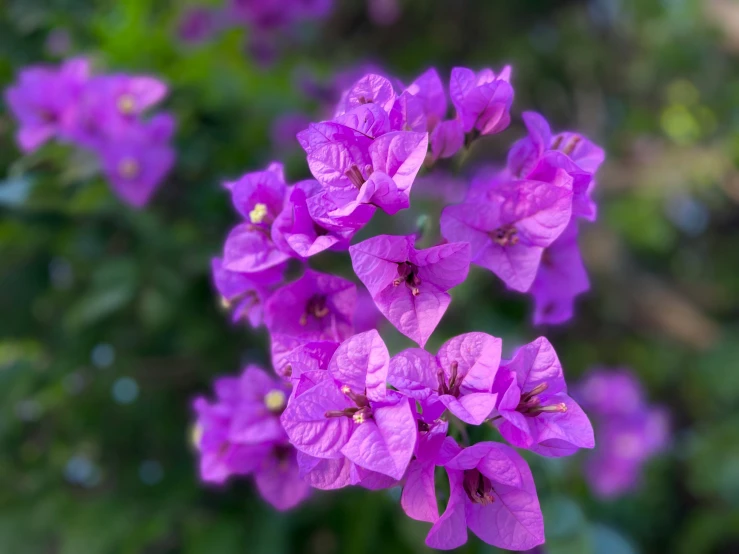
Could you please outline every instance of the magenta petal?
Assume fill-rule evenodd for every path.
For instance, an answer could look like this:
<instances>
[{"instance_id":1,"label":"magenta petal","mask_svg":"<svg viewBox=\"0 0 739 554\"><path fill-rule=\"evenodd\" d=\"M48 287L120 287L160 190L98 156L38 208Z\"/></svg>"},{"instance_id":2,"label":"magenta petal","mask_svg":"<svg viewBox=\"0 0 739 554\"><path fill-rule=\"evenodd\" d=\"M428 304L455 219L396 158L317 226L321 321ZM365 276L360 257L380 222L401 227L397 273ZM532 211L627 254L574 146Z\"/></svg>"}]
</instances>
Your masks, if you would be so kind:
<instances>
[{"instance_id":1,"label":"magenta petal","mask_svg":"<svg viewBox=\"0 0 739 554\"><path fill-rule=\"evenodd\" d=\"M374 74L368 74L355 83L345 94L337 109L337 115L344 113L352 109L365 104L370 103L376 104L389 113L395 100L395 93L392 85L390 81L384 77Z\"/></svg>"},{"instance_id":2,"label":"magenta petal","mask_svg":"<svg viewBox=\"0 0 739 554\"><path fill-rule=\"evenodd\" d=\"M343 457L336 459L325 459L312 457L302 452L298 451L297 456L297 460L299 468L299 475L302 480L309 485L315 488L323 490L334 490L350 485L350 472L352 464L349 460Z\"/></svg>"},{"instance_id":3,"label":"magenta petal","mask_svg":"<svg viewBox=\"0 0 739 554\"><path fill-rule=\"evenodd\" d=\"M418 521L435 522L439 517L438 508L435 491L435 481L434 477L435 467L434 462L421 462L415 459L410 465L407 472L401 498L401 506L408 516Z\"/></svg>"},{"instance_id":4,"label":"magenta petal","mask_svg":"<svg viewBox=\"0 0 739 554\"><path fill-rule=\"evenodd\" d=\"M466 423L473 425L480 425L488 417L495 407L496 395L488 393L472 393L456 398L450 395L443 395L439 396L439 400L457 417Z\"/></svg>"},{"instance_id":5,"label":"magenta petal","mask_svg":"<svg viewBox=\"0 0 739 554\"><path fill-rule=\"evenodd\" d=\"M490 392L492 388L500 363L502 344L502 339L480 332L473 332L460 335L449 340L440 347L437 357L448 379L451 377L450 368L453 362L457 362L459 375L463 376L461 392Z\"/></svg>"},{"instance_id":6,"label":"magenta petal","mask_svg":"<svg viewBox=\"0 0 739 554\"><path fill-rule=\"evenodd\" d=\"M278 510L283 511L291 509L310 495L310 486L300 478L294 449L290 449L287 459L274 460L264 469L255 472L255 481L260 495L268 502Z\"/></svg>"},{"instance_id":7,"label":"magenta petal","mask_svg":"<svg viewBox=\"0 0 739 554\"><path fill-rule=\"evenodd\" d=\"M425 159L428 147L428 137L427 133L397 131L388 133L378 138L370 145L369 150L374 171L381 171L389 175L396 182L398 190L404 191L408 196L414 180Z\"/></svg>"},{"instance_id":8,"label":"magenta petal","mask_svg":"<svg viewBox=\"0 0 739 554\"><path fill-rule=\"evenodd\" d=\"M412 348L401 352L392 358L389 365L388 382L403 394L418 400L425 400L438 388L438 380L437 376L438 366L436 358L424 350L417 348Z\"/></svg>"},{"instance_id":9,"label":"magenta petal","mask_svg":"<svg viewBox=\"0 0 739 554\"><path fill-rule=\"evenodd\" d=\"M482 250L473 262L492 271L511 289L520 292L528 292L536 276L543 252L543 247L530 247L520 244L503 247L490 241L488 247Z\"/></svg>"},{"instance_id":10,"label":"magenta petal","mask_svg":"<svg viewBox=\"0 0 739 554\"><path fill-rule=\"evenodd\" d=\"M335 122L350 128L372 139L376 138L390 131L390 120L386 111L382 109L379 105L372 103L361 105L342 115L335 118Z\"/></svg>"},{"instance_id":11,"label":"magenta petal","mask_svg":"<svg viewBox=\"0 0 739 554\"><path fill-rule=\"evenodd\" d=\"M418 287L420 292L415 297L409 288L404 286L389 286L377 295L375 299L378 308L399 331L413 340L423 347L437 326L447 309L452 297L447 293L441 291L433 285L424 283Z\"/></svg>"},{"instance_id":12,"label":"magenta petal","mask_svg":"<svg viewBox=\"0 0 739 554\"><path fill-rule=\"evenodd\" d=\"M540 416L532 419L529 423L531 430L537 444L530 449L541 455L552 457L567 456L573 454L580 448L591 448L595 446L592 426L587 416L573 399L563 393L547 397L547 404L563 403L567 408L567 412L544 414L545 417Z\"/></svg>"},{"instance_id":13,"label":"magenta petal","mask_svg":"<svg viewBox=\"0 0 739 554\"><path fill-rule=\"evenodd\" d=\"M466 278L469 270L470 256L470 248L467 242L456 242L437 246L422 250L412 250L409 256L409 261L417 265L419 270L417 275L424 281L428 281L443 290L448 290L462 283Z\"/></svg>"},{"instance_id":14,"label":"magenta petal","mask_svg":"<svg viewBox=\"0 0 739 554\"><path fill-rule=\"evenodd\" d=\"M456 548L466 543L467 539L467 527L465 511L465 504L466 494L463 487L463 471L447 470L450 486L450 497L446 508L444 512L433 525L425 541L427 546L438 549L447 550Z\"/></svg>"},{"instance_id":15,"label":"magenta petal","mask_svg":"<svg viewBox=\"0 0 739 554\"><path fill-rule=\"evenodd\" d=\"M363 333L356 334L345 341L338 347L331 360L328 369L333 378L344 385L348 385L355 394L366 394L371 401L379 401L385 398L387 389L386 385L388 372L389 358L388 350L379 334L376 330L370 330Z\"/></svg>"},{"instance_id":16,"label":"magenta petal","mask_svg":"<svg viewBox=\"0 0 739 554\"><path fill-rule=\"evenodd\" d=\"M278 374L284 377L289 377L286 366L293 362L301 363L312 369L326 369L331 357L339 344L332 341L308 341L299 337L275 333L271 333L271 354L273 367Z\"/></svg>"},{"instance_id":17,"label":"magenta petal","mask_svg":"<svg viewBox=\"0 0 739 554\"><path fill-rule=\"evenodd\" d=\"M224 256L223 265L227 270L248 273L259 272L273 267L289 259L289 255L278 250L271 241L264 233L252 229L252 225L246 223L237 226L228 234L224 248Z\"/></svg>"},{"instance_id":18,"label":"magenta petal","mask_svg":"<svg viewBox=\"0 0 739 554\"><path fill-rule=\"evenodd\" d=\"M412 83L407 87L406 91L418 98L423 104L424 112L429 116L438 120L442 119L446 115L447 107L447 101L444 86L438 73L435 68L430 68L422 74Z\"/></svg>"},{"instance_id":19,"label":"magenta petal","mask_svg":"<svg viewBox=\"0 0 739 554\"><path fill-rule=\"evenodd\" d=\"M426 132L427 126L427 118L424 109L423 101L406 91L396 98L392 109L390 112L390 118L391 126L394 130L405 131Z\"/></svg>"},{"instance_id":20,"label":"magenta petal","mask_svg":"<svg viewBox=\"0 0 739 554\"><path fill-rule=\"evenodd\" d=\"M352 464L352 467L354 479L352 484L358 485L369 490L378 490L390 488L398 485L398 480L378 472L368 470L354 464Z\"/></svg>"},{"instance_id":21,"label":"magenta petal","mask_svg":"<svg viewBox=\"0 0 739 554\"><path fill-rule=\"evenodd\" d=\"M540 337L521 347L516 351L512 360L506 364L507 369L516 373L518 384L523 393L527 392L544 383L547 385L546 394L550 395L567 391L561 364L551 343L544 337Z\"/></svg>"},{"instance_id":22,"label":"magenta petal","mask_svg":"<svg viewBox=\"0 0 739 554\"><path fill-rule=\"evenodd\" d=\"M366 240L349 248L352 264L356 274L368 290L373 298L377 295L396 279L398 275L398 264L406 261L413 242L407 237L380 235Z\"/></svg>"},{"instance_id":23,"label":"magenta petal","mask_svg":"<svg viewBox=\"0 0 739 554\"><path fill-rule=\"evenodd\" d=\"M415 448L417 432L416 423L408 400L401 397L395 404L382 404L373 408L373 418L356 427L348 443L341 449L341 453L361 467L387 475L397 480L402 478L407 468Z\"/></svg>"},{"instance_id":24,"label":"magenta petal","mask_svg":"<svg viewBox=\"0 0 739 554\"><path fill-rule=\"evenodd\" d=\"M392 216L399 211L410 207L409 197L406 191L399 190L397 185L390 176L380 171L375 171L370 177L361 187L356 201L361 204L371 204L380 208Z\"/></svg>"},{"instance_id":25,"label":"magenta petal","mask_svg":"<svg viewBox=\"0 0 739 554\"><path fill-rule=\"evenodd\" d=\"M464 143L464 132L461 121L457 118L440 122L433 130L430 137L432 156L434 160L448 158L454 156L462 147Z\"/></svg>"},{"instance_id":26,"label":"magenta petal","mask_svg":"<svg viewBox=\"0 0 739 554\"><path fill-rule=\"evenodd\" d=\"M292 399L281 416L282 423L291 443L299 450L312 456L323 458L339 458L341 449L349 442L354 425L348 417L336 417L326 418L326 411L342 410L353 405L341 391L333 380L325 380L306 392Z\"/></svg>"}]
</instances>

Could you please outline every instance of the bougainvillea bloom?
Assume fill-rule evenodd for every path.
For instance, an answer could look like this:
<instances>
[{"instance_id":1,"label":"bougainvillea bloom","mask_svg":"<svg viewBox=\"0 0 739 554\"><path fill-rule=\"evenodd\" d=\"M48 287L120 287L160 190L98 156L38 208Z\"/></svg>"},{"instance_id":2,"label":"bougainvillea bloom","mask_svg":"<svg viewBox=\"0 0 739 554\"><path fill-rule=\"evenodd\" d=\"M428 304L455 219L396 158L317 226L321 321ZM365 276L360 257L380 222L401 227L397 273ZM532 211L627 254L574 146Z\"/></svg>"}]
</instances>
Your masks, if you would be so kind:
<instances>
[{"instance_id":1,"label":"bougainvillea bloom","mask_svg":"<svg viewBox=\"0 0 739 554\"><path fill-rule=\"evenodd\" d=\"M202 479L207 482L222 483L231 476L253 474L260 494L278 510L290 509L309 495L310 487L299 478L296 450L287 443L285 433L278 419L286 406L289 390L286 385L270 377L261 369L255 366L248 366L239 378L222 378L215 381L216 402L211 404L202 398L197 398L194 405L198 416L195 429L194 443L201 456L200 470Z\"/></svg>"},{"instance_id":2,"label":"bougainvillea bloom","mask_svg":"<svg viewBox=\"0 0 739 554\"><path fill-rule=\"evenodd\" d=\"M281 334L298 337L309 340L330 340L339 342L349 337L353 331L352 320L356 305L356 285L340 277L307 270L301 278L276 290L265 305L265 323L271 334Z\"/></svg>"},{"instance_id":3,"label":"bougainvillea bloom","mask_svg":"<svg viewBox=\"0 0 739 554\"><path fill-rule=\"evenodd\" d=\"M414 450L416 439L416 421L408 398L385 388L390 355L378 333L372 330L354 336L341 344L334 354L327 370L330 378L324 379L308 390L294 397L288 405L282 417L282 422L292 444L302 452L316 458L335 459L344 457L366 470L377 472L397 480L403 477Z\"/></svg>"},{"instance_id":4,"label":"bougainvillea bloom","mask_svg":"<svg viewBox=\"0 0 739 554\"><path fill-rule=\"evenodd\" d=\"M568 394L561 365L554 349L546 338L542 337L518 349L511 360L502 362L492 391L499 393L497 415L493 420L504 438L514 446L529 449L542 455L556 457L571 455L580 448L594 448L593 430L590 421L580 407Z\"/></svg>"},{"instance_id":5,"label":"bougainvillea bloom","mask_svg":"<svg viewBox=\"0 0 739 554\"><path fill-rule=\"evenodd\" d=\"M446 550L456 548L466 543L468 528L484 542L507 550L526 550L544 542L543 519L531 472L523 458L511 448L499 443L481 442L461 450L451 438L446 438L436 457L435 464L445 466L450 485L449 501L443 514L439 517L432 479L409 479L403 492L404 506L413 506L408 515L417 519L430 520L433 524L425 542L429 547Z\"/></svg>"},{"instance_id":6,"label":"bougainvillea bloom","mask_svg":"<svg viewBox=\"0 0 739 554\"><path fill-rule=\"evenodd\" d=\"M513 100L514 92L510 82L511 66L506 66L497 76L491 69L485 69L476 74L471 69L458 67L452 69L450 83L450 95L458 116L461 121L464 132L468 133L474 129L482 135L486 135L498 133L506 129L510 122L510 110Z\"/></svg>"},{"instance_id":7,"label":"bougainvillea bloom","mask_svg":"<svg viewBox=\"0 0 739 554\"><path fill-rule=\"evenodd\" d=\"M100 148L103 170L117 195L134 207L142 207L147 203L173 165L175 154L169 143L174 131L174 121L169 115L159 114L147 122L130 126L119 133L115 141L107 142Z\"/></svg>"},{"instance_id":8,"label":"bougainvillea bloom","mask_svg":"<svg viewBox=\"0 0 739 554\"><path fill-rule=\"evenodd\" d=\"M493 271L511 289L526 293L534 281L544 249L551 244L565 229L571 217L572 189L572 178L563 170L558 170L551 182L537 181L519 181L505 182L486 191L485 198L477 198L473 201L447 207L443 210L441 218L441 232L447 240L468 242L471 246L472 262Z\"/></svg>"},{"instance_id":9,"label":"bougainvillea bloom","mask_svg":"<svg viewBox=\"0 0 739 554\"><path fill-rule=\"evenodd\" d=\"M573 176L573 216L582 217L591 221L595 220L597 213L596 207L590 196L595 184L594 176L605 157L604 151L581 134L566 132L553 136L548 122L537 112L524 112L523 117L529 135L513 144L508 156L508 169L515 178L534 178L530 175L544 159L548 159L546 163L565 170Z\"/></svg>"},{"instance_id":10,"label":"bougainvillea bloom","mask_svg":"<svg viewBox=\"0 0 739 554\"><path fill-rule=\"evenodd\" d=\"M282 281L285 265L275 266L262 272L248 274L230 271L224 268L220 258L214 258L211 263L211 270L214 284L221 298L221 304L231 312L233 323L246 319L252 327L257 327L261 324L263 316L263 305L275 285Z\"/></svg>"},{"instance_id":11,"label":"bougainvillea bloom","mask_svg":"<svg viewBox=\"0 0 739 554\"><path fill-rule=\"evenodd\" d=\"M670 436L668 414L662 407L650 405L647 401L642 387L636 376L631 371L624 369L598 369L590 371L574 394L594 419L598 435L598 446L585 463L585 476L594 494L605 499L612 499L638 488L641 483L643 468L648 460L666 448Z\"/></svg>"},{"instance_id":12,"label":"bougainvillea bloom","mask_svg":"<svg viewBox=\"0 0 739 554\"><path fill-rule=\"evenodd\" d=\"M457 336L444 343L435 357L423 350L415 348L402 351L391 359L388 382L400 392L420 402L423 407L422 417L427 423L438 417L445 408L464 422L478 426L488 417L495 406L497 395L491 392L501 357L501 339L482 333L474 332Z\"/></svg>"},{"instance_id":13,"label":"bougainvillea bloom","mask_svg":"<svg viewBox=\"0 0 739 554\"><path fill-rule=\"evenodd\" d=\"M290 257L289 253L278 248L273 231L273 224L276 218L283 210L287 189L282 165L274 162L266 170L248 173L237 181L225 183L225 187L231 190L233 205L246 221L236 226L228 235L224 248L224 265L228 270L248 273L262 271L285 261Z\"/></svg>"},{"instance_id":14,"label":"bougainvillea bloom","mask_svg":"<svg viewBox=\"0 0 739 554\"><path fill-rule=\"evenodd\" d=\"M531 287L530 291L535 301L534 321L535 325L548 324L559 324L568 321L572 316L575 297L589 290L589 279L577 244L578 232L577 222L573 220L561 235L548 247L544 250L536 277Z\"/></svg>"},{"instance_id":15,"label":"bougainvillea bloom","mask_svg":"<svg viewBox=\"0 0 739 554\"><path fill-rule=\"evenodd\" d=\"M367 288L380 311L397 329L423 347L448 307L451 297L447 291L465 280L469 267L469 245L463 242L446 244L419 251L414 248L415 235L405 236L380 235L352 246L349 251L355 273Z\"/></svg>"},{"instance_id":16,"label":"bougainvillea bloom","mask_svg":"<svg viewBox=\"0 0 739 554\"><path fill-rule=\"evenodd\" d=\"M306 371L327 369L329 361L338 347L339 343L332 341L310 340L297 336L275 333L271 333L271 351L272 363L277 374L287 379L291 379L295 371L292 367L296 366L300 374Z\"/></svg>"},{"instance_id":17,"label":"bougainvillea bloom","mask_svg":"<svg viewBox=\"0 0 739 554\"><path fill-rule=\"evenodd\" d=\"M52 137L69 128L88 77L89 67L87 60L81 59L73 59L64 63L58 68L39 66L33 66L21 71L17 83L7 89L5 95L6 103L20 124L17 134L17 142L24 152L32 152Z\"/></svg>"}]
</instances>

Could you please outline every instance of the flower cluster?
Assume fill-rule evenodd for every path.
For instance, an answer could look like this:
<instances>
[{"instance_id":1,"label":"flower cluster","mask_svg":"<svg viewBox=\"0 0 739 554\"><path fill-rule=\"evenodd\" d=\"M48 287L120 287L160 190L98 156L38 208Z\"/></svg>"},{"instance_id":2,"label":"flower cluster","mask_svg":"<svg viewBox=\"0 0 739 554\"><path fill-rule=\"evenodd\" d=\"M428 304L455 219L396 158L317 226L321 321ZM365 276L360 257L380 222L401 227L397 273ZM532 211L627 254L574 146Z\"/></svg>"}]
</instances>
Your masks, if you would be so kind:
<instances>
[{"instance_id":1,"label":"flower cluster","mask_svg":"<svg viewBox=\"0 0 739 554\"><path fill-rule=\"evenodd\" d=\"M20 124L17 134L17 142L25 153L33 152L50 139L55 138L65 143L71 143L94 153L98 158L102 171L119 197L132 206L140 207L146 204L173 164L174 152L169 143L174 132L175 122L171 115L162 112L147 118L144 114L167 95L167 86L157 79L146 76L131 76L123 74L91 75L89 63L84 59L70 59L59 67L35 66L24 69L20 74L17 82L7 89L5 95L6 103Z\"/></svg>"},{"instance_id":2,"label":"flower cluster","mask_svg":"<svg viewBox=\"0 0 739 554\"><path fill-rule=\"evenodd\" d=\"M637 488L641 480L642 468L649 459L666 448L669 438L669 419L665 408L648 404L641 385L636 376L627 369L595 369L590 371L576 389L576 396L594 418L599 436L599 447L586 461L585 476L593 492L601 498L608 499L622 495Z\"/></svg>"},{"instance_id":3,"label":"flower cluster","mask_svg":"<svg viewBox=\"0 0 739 554\"><path fill-rule=\"evenodd\" d=\"M513 145L506 170L473 178L463 204L446 207L440 220L444 241L428 248L416 248L417 236L378 235L352 244L354 236L380 209L391 216L409 207L416 175L485 136L503 131L509 125L513 93L509 67L498 73L454 68L447 88L433 68L406 87L378 74L365 74L344 92L331 119L312 124L297 134L313 178L289 185L278 162L225 184L243 221L228 233L222 257L212 261L215 285L234 320L248 319L252 326L264 325L270 334L272 366L282 383L251 367L232 386L216 382L217 403L197 402L201 473L204 480L222 482L227 476L253 473L266 499L281 509L304 498L307 486L325 490L355 485L370 489L402 486L401 506L411 518L432 523L426 544L439 549L455 548L466 541L468 528L484 541L502 548L526 550L544 542L543 522L532 474L516 447L549 457L566 456L595 444L588 417L568 394L562 367L552 345L543 336L515 350L510 359L502 359L502 340L482 332L464 333L445 342L434 355L425 346L451 303L450 290L465 281L472 262L492 270L512 288L527 292L536 281L542 320L563 319L580 287L563 290L558 281L583 268L576 247L577 217L593 219L596 211L589 192L603 152L582 136L568 133L552 137L541 115L525 115L530 134ZM355 321L360 299L365 313L370 300L387 321L419 346L391 355L370 316L359 328ZM349 252L354 273L364 287L360 293L354 281L308 268L308 258L330 249ZM469 443L465 425L495 429L506 442ZM448 503L440 515L435 484L437 468L443 468L451 485ZM283 282L291 259L304 267L298 279ZM264 481L284 471L282 479Z\"/></svg>"}]
</instances>

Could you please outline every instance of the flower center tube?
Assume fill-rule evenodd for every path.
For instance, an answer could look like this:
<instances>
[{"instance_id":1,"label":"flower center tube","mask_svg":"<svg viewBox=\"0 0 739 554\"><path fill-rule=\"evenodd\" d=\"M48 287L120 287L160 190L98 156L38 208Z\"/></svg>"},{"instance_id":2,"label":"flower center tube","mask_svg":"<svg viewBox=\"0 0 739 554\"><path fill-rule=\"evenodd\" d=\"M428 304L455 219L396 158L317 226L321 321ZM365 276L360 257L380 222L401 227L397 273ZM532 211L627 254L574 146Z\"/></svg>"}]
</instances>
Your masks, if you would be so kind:
<instances>
[{"instance_id":1,"label":"flower center tube","mask_svg":"<svg viewBox=\"0 0 739 554\"><path fill-rule=\"evenodd\" d=\"M325 412L325 418L344 417L349 417L356 423L360 425L372 417L372 411L369 404L369 401L365 394L358 394L353 392L346 384L341 387L341 392L354 402L355 406L348 407L342 410L330 410Z\"/></svg>"},{"instance_id":2,"label":"flower center tube","mask_svg":"<svg viewBox=\"0 0 739 554\"><path fill-rule=\"evenodd\" d=\"M317 320L321 320L329 314L330 310L326 303L326 295L314 295L307 301L305 310L301 316L299 323L303 326L307 325L308 321L308 317L312 317Z\"/></svg>"},{"instance_id":3,"label":"flower center tube","mask_svg":"<svg viewBox=\"0 0 739 554\"><path fill-rule=\"evenodd\" d=\"M512 225L505 225L494 230L489 233L490 238L496 243L501 246L512 246L517 244L519 239L516 228Z\"/></svg>"},{"instance_id":4,"label":"flower center tube","mask_svg":"<svg viewBox=\"0 0 739 554\"><path fill-rule=\"evenodd\" d=\"M403 262L398 264L398 277L393 282L393 286L398 286L405 281L406 286L411 290L413 296L417 296L421 293L418 287L422 284L422 282L418 275L418 267L414 264L410 262Z\"/></svg>"},{"instance_id":5,"label":"flower center tube","mask_svg":"<svg viewBox=\"0 0 739 554\"><path fill-rule=\"evenodd\" d=\"M494 489L489 479L482 474L479 470L474 469L464 471L463 484L464 489L469 499L475 504L488 505L494 503L494 497L493 495Z\"/></svg>"},{"instance_id":6,"label":"flower center tube","mask_svg":"<svg viewBox=\"0 0 739 554\"><path fill-rule=\"evenodd\" d=\"M354 164L349 167L344 174L354 186L359 190L373 172L372 166L367 164L364 168L364 172L367 176L366 179L361 169L355 164Z\"/></svg>"},{"instance_id":7,"label":"flower center tube","mask_svg":"<svg viewBox=\"0 0 739 554\"><path fill-rule=\"evenodd\" d=\"M563 413L567 411L567 407L565 403L560 403L549 405L542 405L539 395L548 388L548 383L541 383L530 391L522 395L516 410L524 415L531 417L535 417L542 413Z\"/></svg>"},{"instance_id":8,"label":"flower center tube","mask_svg":"<svg viewBox=\"0 0 739 554\"><path fill-rule=\"evenodd\" d=\"M450 366L450 377L447 383L445 372L440 368L437 373L437 377L439 386L438 390L439 394L450 395L455 397L459 397L462 377L458 375L458 361L453 361Z\"/></svg>"}]
</instances>

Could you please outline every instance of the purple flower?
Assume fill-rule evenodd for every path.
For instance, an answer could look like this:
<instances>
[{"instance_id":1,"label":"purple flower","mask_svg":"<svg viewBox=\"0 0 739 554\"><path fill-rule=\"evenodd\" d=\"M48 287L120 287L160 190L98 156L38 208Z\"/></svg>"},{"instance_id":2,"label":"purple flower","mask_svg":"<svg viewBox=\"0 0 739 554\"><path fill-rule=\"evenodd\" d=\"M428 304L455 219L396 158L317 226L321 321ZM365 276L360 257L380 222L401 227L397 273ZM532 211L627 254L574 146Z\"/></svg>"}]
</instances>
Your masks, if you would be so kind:
<instances>
[{"instance_id":1,"label":"purple flower","mask_svg":"<svg viewBox=\"0 0 739 554\"><path fill-rule=\"evenodd\" d=\"M179 23L177 32L178 36L182 41L190 43L199 43L210 39L221 26L221 10L199 6L187 9L184 13Z\"/></svg>"},{"instance_id":2,"label":"purple flower","mask_svg":"<svg viewBox=\"0 0 739 554\"><path fill-rule=\"evenodd\" d=\"M512 104L514 93L509 81L511 71L510 66L506 66L497 76L491 69L484 69L476 74L471 70L467 68L456 67L452 69L450 84L450 95L465 133L475 130L482 135L499 133L507 128L510 122L510 109Z\"/></svg>"},{"instance_id":3,"label":"purple flower","mask_svg":"<svg viewBox=\"0 0 739 554\"><path fill-rule=\"evenodd\" d=\"M555 457L571 455L580 448L594 448L594 438L591 423L580 407L568 394L561 365L554 349L546 338L542 337L518 349L511 360L502 363L492 390L498 393L497 415L493 420L504 438L514 446L529 449L541 455Z\"/></svg>"},{"instance_id":4,"label":"purple flower","mask_svg":"<svg viewBox=\"0 0 739 554\"><path fill-rule=\"evenodd\" d=\"M500 443L482 442L462 449L449 437L439 446L438 434L425 440L430 443L425 451L411 463L401 502L409 517L433 523L426 540L428 547L449 550L467 543L467 527L484 542L507 550L526 550L544 542L543 520L532 475L524 459L511 448ZM429 456L435 465L444 466L449 479L450 489L449 501L443 514L439 517L434 487L433 472L429 470Z\"/></svg>"},{"instance_id":5,"label":"purple flower","mask_svg":"<svg viewBox=\"0 0 739 554\"><path fill-rule=\"evenodd\" d=\"M256 273L242 273L230 271L224 268L220 258L214 258L211 263L211 268L214 284L221 297L221 304L231 312L234 323L246 318L250 325L255 328L261 325L263 316L263 306L274 285L282 281L285 269L285 265L275 266L264 271Z\"/></svg>"},{"instance_id":6,"label":"purple flower","mask_svg":"<svg viewBox=\"0 0 739 554\"><path fill-rule=\"evenodd\" d=\"M428 423L439 417L445 408L464 422L478 426L488 417L495 407L497 395L491 392L501 358L501 339L479 332L460 335L449 340L440 347L437 356L433 356L424 350L415 348L405 350L392 358L387 381L401 393L421 403L423 410L422 419Z\"/></svg>"},{"instance_id":7,"label":"purple flower","mask_svg":"<svg viewBox=\"0 0 739 554\"><path fill-rule=\"evenodd\" d=\"M278 289L265 304L265 323L271 334L283 334L310 340L324 340L341 341L351 336L353 329L352 320L356 304L356 285L340 277L307 270L301 278Z\"/></svg>"},{"instance_id":8,"label":"purple flower","mask_svg":"<svg viewBox=\"0 0 739 554\"><path fill-rule=\"evenodd\" d=\"M530 176L543 163L548 166L564 169L573 177L573 215L592 221L596 219L597 211L596 206L590 197L595 184L594 176L605 157L604 151L581 134L566 132L553 136L549 125L543 116L535 112L524 112L523 117L529 135L513 144L508 156L508 170L517 178L534 178Z\"/></svg>"},{"instance_id":9,"label":"purple flower","mask_svg":"<svg viewBox=\"0 0 739 554\"><path fill-rule=\"evenodd\" d=\"M333 355L326 372L317 372L326 376L309 389L293 397L282 416L282 422L291 442L299 451L312 457L333 460L345 458L359 467L398 480L402 478L415 449L416 437L416 421L408 398L386 388L389 359L388 351L378 333L373 330L353 336L343 342Z\"/></svg>"},{"instance_id":10,"label":"purple flower","mask_svg":"<svg viewBox=\"0 0 739 554\"><path fill-rule=\"evenodd\" d=\"M338 229L331 225L327 205L318 198L311 198L321 194L321 186L317 181L307 180L296 184L290 190L287 203L274 222L273 229L273 239L277 236L282 236L276 241L284 241L290 249L302 258L307 258L330 248L335 249L346 249L350 239L354 233L354 228ZM328 227L324 227L319 223L325 223Z\"/></svg>"},{"instance_id":11,"label":"purple flower","mask_svg":"<svg viewBox=\"0 0 739 554\"><path fill-rule=\"evenodd\" d=\"M279 419L287 403L289 388L283 383L274 379L257 366L248 366L239 378L222 378L215 381L216 403L210 403L201 398L196 399L194 406L198 416L195 428L194 443L200 454L200 473L203 481L221 484L232 475L253 474L260 494L278 510L290 509L308 496L310 487L299 478L296 451L287 443L286 436Z\"/></svg>"},{"instance_id":12,"label":"purple flower","mask_svg":"<svg viewBox=\"0 0 739 554\"><path fill-rule=\"evenodd\" d=\"M585 477L593 492L600 498L611 499L637 489L641 483L643 468L648 460L666 448L670 434L668 413L662 407L649 405L637 377L630 370L620 369L615 370L597 369L591 371L576 390L576 396L594 417L599 439L597 448L585 463Z\"/></svg>"},{"instance_id":13,"label":"purple flower","mask_svg":"<svg viewBox=\"0 0 739 554\"><path fill-rule=\"evenodd\" d=\"M454 156L462 147L464 143L464 133L462 123L459 119L453 119L440 122L431 133L430 139L431 143L431 151L433 160L447 158Z\"/></svg>"},{"instance_id":14,"label":"purple flower","mask_svg":"<svg viewBox=\"0 0 739 554\"><path fill-rule=\"evenodd\" d=\"M166 114L159 114L147 122L132 124L128 126L118 134L115 141L106 142L100 146L98 151L102 159L103 172L110 182L115 193L128 204L138 208L146 204L171 168L174 162L175 153L169 144L175 125L173 118Z\"/></svg>"},{"instance_id":15,"label":"purple flower","mask_svg":"<svg viewBox=\"0 0 739 554\"><path fill-rule=\"evenodd\" d=\"M294 373L299 375L308 371L327 369L330 360L339 344L333 341L319 341L309 340L296 336L271 333L271 351L272 363L276 373L288 379L292 378Z\"/></svg>"},{"instance_id":16,"label":"purple flower","mask_svg":"<svg viewBox=\"0 0 739 554\"><path fill-rule=\"evenodd\" d=\"M367 222L372 214L371 208L376 205L391 215L409 206L410 189L427 153L428 137L426 133L399 131L390 131L390 120L388 113L396 99L390 82L381 77L369 75L387 84L388 90L372 81L362 85L362 80L350 91L344 102L351 109L337 116L334 120L310 125L308 129L298 134L298 139L307 154L307 161L313 175L326 190L326 202L335 205L326 212L340 224L359 228ZM373 100L362 95L374 94ZM352 218L359 218L358 222L352 223Z\"/></svg>"},{"instance_id":17,"label":"purple flower","mask_svg":"<svg viewBox=\"0 0 739 554\"><path fill-rule=\"evenodd\" d=\"M296 21L307 19L316 19L326 17L332 9L333 0L230 0L229 15L232 19L240 20L256 27L260 30L269 30L285 26Z\"/></svg>"},{"instance_id":18,"label":"purple flower","mask_svg":"<svg viewBox=\"0 0 739 554\"><path fill-rule=\"evenodd\" d=\"M42 66L32 66L21 71L17 83L8 88L5 93L6 103L20 124L17 134L18 144L24 152L32 152L48 140L68 128L88 78L89 65L86 59L76 58L65 62L58 68Z\"/></svg>"},{"instance_id":19,"label":"purple flower","mask_svg":"<svg viewBox=\"0 0 739 554\"><path fill-rule=\"evenodd\" d=\"M422 250L414 249L415 235L405 236L380 235L350 247L349 251L355 273L367 288L380 311L401 332L423 347L444 314L451 300L448 290L463 282L467 275L469 267L469 245L465 243L450 243Z\"/></svg>"},{"instance_id":20,"label":"purple flower","mask_svg":"<svg viewBox=\"0 0 739 554\"><path fill-rule=\"evenodd\" d=\"M530 289L535 301L534 323L538 325L545 324L559 324L567 321L573 316L573 306L575 297L589 289L589 279L581 257L577 242L578 232L577 222L573 220L562 234L548 247L544 250L536 277Z\"/></svg>"},{"instance_id":21,"label":"purple flower","mask_svg":"<svg viewBox=\"0 0 739 554\"><path fill-rule=\"evenodd\" d=\"M441 233L447 240L468 242L471 246L472 262L491 270L511 289L522 292L529 290L536 276L543 251L564 231L571 217L572 190L572 177L561 169L555 172L550 181L527 180L523 181L494 182L484 195L478 194L473 201L446 207L441 214Z\"/></svg>"},{"instance_id":22,"label":"purple flower","mask_svg":"<svg viewBox=\"0 0 739 554\"><path fill-rule=\"evenodd\" d=\"M284 207L287 191L282 165L274 162L264 171L247 173L237 181L226 183L225 187L231 191L234 206L246 221L232 229L227 238L224 248L224 267L231 271L250 273L261 271L280 264L290 258L289 247L279 248L278 242L281 237L273 232L273 223Z\"/></svg>"},{"instance_id":23,"label":"purple flower","mask_svg":"<svg viewBox=\"0 0 739 554\"><path fill-rule=\"evenodd\" d=\"M113 142L124 141L132 126L137 126L140 116L147 110L161 101L167 95L167 86L156 78L145 76L132 76L120 74L95 76L87 81L74 111L73 119L63 134L65 138L75 143L97 151Z\"/></svg>"}]
</instances>

